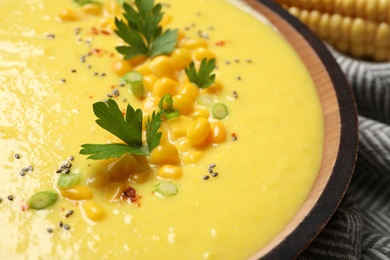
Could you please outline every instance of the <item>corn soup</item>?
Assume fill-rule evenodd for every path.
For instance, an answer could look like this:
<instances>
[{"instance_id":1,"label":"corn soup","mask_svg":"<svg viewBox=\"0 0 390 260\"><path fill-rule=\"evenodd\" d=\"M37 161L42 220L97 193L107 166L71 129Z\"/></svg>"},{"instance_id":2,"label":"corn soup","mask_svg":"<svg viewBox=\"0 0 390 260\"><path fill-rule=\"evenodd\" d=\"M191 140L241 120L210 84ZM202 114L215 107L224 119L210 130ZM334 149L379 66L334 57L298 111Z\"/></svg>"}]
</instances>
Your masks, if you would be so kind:
<instances>
[{"instance_id":1,"label":"corn soup","mask_svg":"<svg viewBox=\"0 0 390 260\"><path fill-rule=\"evenodd\" d=\"M149 57L142 55L126 60L115 48L126 44L116 33L115 17L123 19L123 10L119 1L107 1L101 4L91 3L80 6L75 1L23 0L0 0L2 21L0 29L0 180L0 219L2 234L0 238L0 259L7 259L173 259L247 259L274 238L296 214L310 192L321 163L323 144L323 123L321 107L314 85L303 63L280 34L261 17L253 14L239 1L165 0L162 5L163 17L160 23L164 30L178 29L174 51ZM95 103L106 109L118 105L121 113L126 116L128 104L143 111L142 140L145 144L146 121L160 112L164 112L159 130L162 134L158 144L147 156L126 154L117 158L94 160L80 153L83 144L125 144L115 135L101 128L96 122ZM205 60L216 76L210 87L198 88L185 71L193 61L195 72ZM143 90L130 88L122 78L132 72Z\"/></svg>"}]
</instances>

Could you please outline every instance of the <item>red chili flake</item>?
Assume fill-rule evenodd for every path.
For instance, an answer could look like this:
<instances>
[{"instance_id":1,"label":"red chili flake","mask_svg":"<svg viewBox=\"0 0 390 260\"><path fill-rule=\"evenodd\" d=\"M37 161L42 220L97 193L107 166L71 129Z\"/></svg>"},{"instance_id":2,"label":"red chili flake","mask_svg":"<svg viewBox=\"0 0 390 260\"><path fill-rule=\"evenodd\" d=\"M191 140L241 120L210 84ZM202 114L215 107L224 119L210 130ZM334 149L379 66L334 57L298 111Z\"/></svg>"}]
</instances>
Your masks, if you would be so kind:
<instances>
[{"instance_id":1,"label":"red chili flake","mask_svg":"<svg viewBox=\"0 0 390 260\"><path fill-rule=\"evenodd\" d=\"M121 197L122 200L126 200L132 203L136 202L140 197L139 196L138 197L135 189L129 186L123 190Z\"/></svg>"},{"instance_id":2,"label":"red chili flake","mask_svg":"<svg viewBox=\"0 0 390 260\"><path fill-rule=\"evenodd\" d=\"M101 33L105 35L110 35L110 32L105 30L101 30Z\"/></svg>"},{"instance_id":3,"label":"red chili flake","mask_svg":"<svg viewBox=\"0 0 390 260\"><path fill-rule=\"evenodd\" d=\"M226 42L226 41L221 40L215 43L217 46L224 46Z\"/></svg>"},{"instance_id":4,"label":"red chili flake","mask_svg":"<svg viewBox=\"0 0 390 260\"><path fill-rule=\"evenodd\" d=\"M25 205L22 205L21 208L22 211L26 211L30 208L29 207L26 203Z\"/></svg>"},{"instance_id":5,"label":"red chili flake","mask_svg":"<svg viewBox=\"0 0 390 260\"><path fill-rule=\"evenodd\" d=\"M92 27L91 29L91 33L95 35L98 35L99 33L98 29L96 27Z\"/></svg>"},{"instance_id":6,"label":"red chili flake","mask_svg":"<svg viewBox=\"0 0 390 260\"><path fill-rule=\"evenodd\" d=\"M232 140L235 141L237 140L237 136L236 133L232 133Z\"/></svg>"},{"instance_id":7,"label":"red chili flake","mask_svg":"<svg viewBox=\"0 0 390 260\"><path fill-rule=\"evenodd\" d=\"M91 99L94 97L92 95L88 97Z\"/></svg>"}]
</instances>

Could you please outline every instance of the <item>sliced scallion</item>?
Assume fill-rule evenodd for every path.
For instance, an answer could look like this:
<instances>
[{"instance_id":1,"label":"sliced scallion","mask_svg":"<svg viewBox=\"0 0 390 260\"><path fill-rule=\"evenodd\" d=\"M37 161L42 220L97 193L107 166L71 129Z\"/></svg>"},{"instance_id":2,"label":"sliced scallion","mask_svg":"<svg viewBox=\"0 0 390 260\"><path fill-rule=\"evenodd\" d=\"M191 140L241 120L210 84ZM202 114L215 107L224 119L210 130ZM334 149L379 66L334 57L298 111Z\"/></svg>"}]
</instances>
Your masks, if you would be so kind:
<instances>
[{"instance_id":1,"label":"sliced scallion","mask_svg":"<svg viewBox=\"0 0 390 260\"><path fill-rule=\"evenodd\" d=\"M170 94L166 94L160 99L159 103L159 107L162 112L162 115L167 119L171 119L180 116L180 114L178 110L173 108L173 100L171 95Z\"/></svg>"},{"instance_id":2,"label":"sliced scallion","mask_svg":"<svg viewBox=\"0 0 390 260\"><path fill-rule=\"evenodd\" d=\"M154 187L155 189L155 193L164 197L168 196L172 196L176 194L178 191L178 190L177 186L173 183L169 181L161 181L161 182L155 185Z\"/></svg>"},{"instance_id":3,"label":"sliced scallion","mask_svg":"<svg viewBox=\"0 0 390 260\"><path fill-rule=\"evenodd\" d=\"M141 99L145 97L145 89L142 81L143 79L143 75L140 73L136 71L131 71L123 76L122 79L122 80L125 84L129 86L130 90L137 98Z\"/></svg>"},{"instance_id":4,"label":"sliced scallion","mask_svg":"<svg viewBox=\"0 0 390 260\"><path fill-rule=\"evenodd\" d=\"M205 95L200 95L196 100L196 104L200 105L201 106L207 107L211 107L213 106L215 102L214 103L214 99L211 95L203 94Z\"/></svg>"},{"instance_id":5,"label":"sliced scallion","mask_svg":"<svg viewBox=\"0 0 390 260\"><path fill-rule=\"evenodd\" d=\"M228 110L226 105L222 103L216 103L212 108L212 113L213 117L217 119L221 119L225 118L228 114Z\"/></svg>"},{"instance_id":6,"label":"sliced scallion","mask_svg":"<svg viewBox=\"0 0 390 260\"><path fill-rule=\"evenodd\" d=\"M29 198L28 203L29 207L37 210L44 209L55 203L58 200L59 196L57 192L51 191L43 191L41 192L35 193L34 195Z\"/></svg>"},{"instance_id":7,"label":"sliced scallion","mask_svg":"<svg viewBox=\"0 0 390 260\"><path fill-rule=\"evenodd\" d=\"M80 175L78 174L61 174L59 178L57 183L58 187L63 188L70 188L78 184L80 180Z\"/></svg>"}]
</instances>

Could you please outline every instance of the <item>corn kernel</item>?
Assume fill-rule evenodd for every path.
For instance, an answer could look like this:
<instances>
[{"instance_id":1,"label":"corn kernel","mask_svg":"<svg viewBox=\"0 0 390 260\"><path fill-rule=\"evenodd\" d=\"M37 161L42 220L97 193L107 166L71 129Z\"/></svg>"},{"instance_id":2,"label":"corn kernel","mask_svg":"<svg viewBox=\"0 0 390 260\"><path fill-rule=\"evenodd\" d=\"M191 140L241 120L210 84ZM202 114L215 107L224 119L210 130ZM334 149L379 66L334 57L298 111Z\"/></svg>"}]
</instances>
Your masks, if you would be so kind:
<instances>
[{"instance_id":1,"label":"corn kernel","mask_svg":"<svg viewBox=\"0 0 390 260\"><path fill-rule=\"evenodd\" d=\"M192 49L201 48L199 47L207 48L208 46L208 44L206 40L202 38L183 38L179 44L179 47L188 49Z\"/></svg>"},{"instance_id":2,"label":"corn kernel","mask_svg":"<svg viewBox=\"0 0 390 260\"><path fill-rule=\"evenodd\" d=\"M220 81L216 80L210 87L203 89L202 90L203 95L205 93L212 93L212 94L220 92L223 88L223 84Z\"/></svg>"},{"instance_id":3,"label":"corn kernel","mask_svg":"<svg viewBox=\"0 0 390 260\"><path fill-rule=\"evenodd\" d=\"M112 30L116 29L116 24L115 26L114 18L112 17L103 17L99 22L100 27L107 29Z\"/></svg>"},{"instance_id":4,"label":"corn kernel","mask_svg":"<svg viewBox=\"0 0 390 260\"><path fill-rule=\"evenodd\" d=\"M149 67L153 73L154 74L159 78L162 77L167 77L174 78L174 68L173 63L171 58L163 55L156 57L152 59L149 65Z\"/></svg>"},{"instance_id":5,"label":"corn kernel","mask_svg":"<svg viewBox=\"0 0 390 260\"><path fill-rule=\"evenodd\" d=\"M95 188L100 188L104 187L108 184L109 180L108 176L104 173L98 172L99 173L92 174L87 180L87 186L89 186Z\"/></svg>"},{"instance_id":6,"label":"corn kernel","mask_svg":"<svg viewBox=\"0 0 390 260\"><path fill-rule=\"evenodd\" d=\"M365 39L365 22L364 20L360 18L356 18L352 23L351 29L351 33L350 38L354 44L362 43Z\"/></svg>"},{"instance_id":7,"label":"corn kernel","mask_svg":"<svg viewBox=\"0 0 390 260\"><path fill-rule=\"evenodd\" d=\"M160 26L164 27L168 25L172 20L172 16L171 16L168 14L164 13L164 14L159 24Z\"/></svg>"},{"instance_id":8,"label":"corn kernel","mask_svg":"<svg viewBox=\"0 0 390 260\"><path fill-rule=\"evenodd\" d=\"M159 168L156 175L161 178L166 179L177 179L181 177L182 175L182 169L179 167L172 165L166 164Z\"/></svg>"},{"instance_id":9,"label":"corn kernel","mask_svg":"<svg viewBox=\"0 0 390 260\"><path fill-rule=\"evenodd\" d=\"M159 103L159 101L156 97L152 96L148 97L143 100L143 108L148 111L151 111L157 108Z\"/></svg>"},{"instance_id":10,"label":"corn kernel","mask_svg":"<svg viewBox=\"0 0 390 260\"><path fill-rule=\"evenodd\" d=\"M170 164L175 165L179 163L179 156L177 148L172 144L167 142L165 143L161 143L156 147L154 148L150 154L149 159L150 163L157 165L159 165Z\"/></svg>"},{"instance_id":11,"label":"corn kernel","mask_svg":"<svg viewBox=\"0 0 390 260\"><path fill-rule=\"evenodd\" d=\"M183 48L176 48L171 54L172 62L175 70L181 70L188 66L192 60L192 54L190 50Z\"/></svg>"},{"instance_id":12,"label":"corn kernel","mask_svg":"<svg viewBox=\"0 0 390 260\"><path fill-rule=\"evenodd\" d=\"M155 96L162 97L167 94L174 95L176 94L178 83L175 81L167 77L162 77L157 80L154 85L153 88L152 94Z\"/></svg>"},{"instance_id":13,"label":"corn kernel","mask_svg":"<svg viewBox=\"0 0 390 260\"><path fill-rule=\"evenodd\" d=\"M129 60L130 62L133 66L137 66L143 63L147 60L148 57L145 55L138 55L134 57Z\"/></svg>"},{"instance_id":14,"label":"corn kernel","mask_svg":"<svg viewBox=\"0 0 390 260\"><path fill-rule=\"evenodd\" d=\"M121 12L121 8L120 4L115 1L109 1L104 7L105 12L111 15L115 16L120 14Z\"/></svg>"},{"instance_id":15,"label":"corn kernel","mask_svg":"<svg viewBox=\"0 0 390 260\"><path fill-rule=\"evenodd\" d=\"M142 64L138 66L134 69L134 70L140 73L144 76L151 75L153 73L148 64Z\"/></svg>"},{"instance_id":16,"label":"corn kernel","mask_svg":"<svg viewBox=\"0 0 390 260\"><path fill-rule=\"evenodd\" d=\"M68 9L64 9L58 14L58 18L62 21L74 21L79 20L79 16L78 15L75 11Z\"/></svg>"},{"instance_id":17,"label":"corn kernel","mask_svg":"<svg viewBox=\"0 0 390 260\"><path fill-rule=\"evenodd\" d=\"M106 214L105 210L98 204L96 202L92 201L85 201L81 206L87 217L91 220L96 222L104 218Z\"/></svg>"},{"instance_id":18,"label":"corn kernel","mask_svg":"<svg viewBox=\"0 0 390 260\"><path fill-rule=\"evenodd\" d=\"M88 188L84 186L80 185L77 185L67 189L60 189L60 192L62 196L71 200L87 200L92 198L93 196L93 195L92 191Z\"/></svg>"},{"instance_id":19,"label":"corn kernel","mask_svg":"<svg viewBox=\"0 0 390 260\"><path fill-rule=\"evenodd\" d=\"M174 118L167 121L169 130L170 138L174 141L182 137L186 136L189 124L191 123L191 119L186 116L182 115L181 115L178 117Z\"/></svg>"},{"instance_id":20,"label":"corn kernel","mask_svg":"<svg viewBox=\"0 0 390 260\"><path fill-rule=\"evenodd\" d=\"M208 120L202 117L201 117L191 122L187 131L187 137L191 145L195 146L199 146L203 144L205 141L210 131L210 124Z\"/></svg>"},{"instance_id":21,"label":"corn kernel","mask_svg":"<svg viewBox=\"0 0 390 260\"><path fill-rule=\"evenodd\" d=\"M390 47L389 45L390 43L390 25L386 23L380 23L377 29L375 37L375 46L380 47Z\"/></svg>"},{"instance_id":22,"label":"corn kernel","mask_svg":"<svg viewBox=\"0 0 390 260\"><path fill-rule=\"evenodd\" d=\"M187 164L194 164L200 161L200 160L204 154L204 152L202 151L191 151L186 154L185 154L183 158L183 162Z\"/></svg>"},{"instance_id":23,"label":"corn kernel","mask_svg":"<svg viewBox=\"0 0 390 260\"><path fill-rule=\"evenodd\" d=\"M129 72L132 70L132 67L129 61L124 60L120 59L122 60L118 60L113 63L113 67L112 68L114 73L118 76L120 76L120 77Z\"/></svg>"},{"instance_id":24,"label":"corn kernel","mask_svg":"<svg viewBox=\"0 0 390 260\"><path fill-rule=\"evenodd\" d=\"M225 141L227 136L227 132L225 127L223 123L218 121L210 123L210 129L209 137L208 137L210 141L211 142L216 144L221 143Z\"/></svg>"},{"instance_id":25,"label":"corn kernel","mask_svg":"<svg viewBox=\"0 0 390 260\"><path fill-rule=\"evenodd\" d=\"M173 103L173 109L178 109L178 110L181 115L186 115L186 116L192 113L194 104L193 105L193 101L187 96L183 95L176 95L172 97Z\"/></svg>"},{"instance_id":26,"label":"corn kernel","mask_svg":"<svg viewBox=\"0 0 390 260\"><path fill-rule=\"evenodd\" d=\"M108 165L107 170L107 174L111 179L116 180L122 180L128 178L132 172L136 169L137 165L136 159L131 155L129 154L125 154L120 158Z\"/></svg>"},{"instance_id":27,"label":"corn kernel","mask_svg":"<svg viewBox=\"0 0 390 260\"><path fill-rule=\"evenodd\" d=\"M89 15L94 15L96 16L101 14L102 10L102 9L101 5L97 4L90 3L83 5L82 8L81 8L83 12Z\"/></svg>"},{"instance_id":28,"label":"corn kernel","mask_svg":"<svg viewBox=\"0 0 390 260\"><path fill-rule=\"evenodd\" d=\"M193 51L192 56L193 54L193 59L200 62L201 61L206 58L207 60L212 59L216 57L214 53L213 54L210 50L203 47L199 47L201 48L197 48L194 50Z\"/></svg>"},{"instance_id":29,"label":"corn kernel","mask_svg":"<svg viewBox=\"0 0 390 260\"><path fill-rule=\"evenodd\" d=\"M184 95L188 97L193 101L195 101L198 96L200 92L198 87L194 84L190 82L188 83L182 84L180 88L178 93L182 95Z\"/></svg>"},{"instance_id":30,"label":"corn kernel","mask_svg":"<svg viewBox=\"0 0 390 260\"><path fill-rule=\"evenodd\" d=\"M188 138L184 137L183 137L179 139L175 142L176 149L177 148L180 153L185 153L189 152L192 148L190 142L189 144Z\"/></svg>"},{"instance_id":31,"label":"corn kernel","mask_svg":"<svg viewBox=\"0 0 390 260\"><path fill-rule=\"evenodd\" d=\"M108 202L112 202L117 201L119 200L122 194L124 189L126 188L126 184L122 182L112 182L107 185L106 184L104 195L104 200Z\"/></svg>"},{"instance_id":32,"label":"corn kernel","mask_svg":"<svg viewBox=\"0 0 390 260\"><path fill-rule=\"evenodd\" d=\"M210 110L208 109L199 109L195 110L191 115L191 118L194 120L199 118L202 117L208 119L210 116Z\"/></svg>"},{"instance_id":33,"label":"corn kernel","mask_svg":"<svg viewBox=\"0 0 390 260\"><path fill-rule=\"evenodd\" d=\"M132 174L131 174L129 179L131 182L138 183L143 183L147 180L150 175L148 172L137 172Z\"/></svg>"},{"instance_id":34,"label":"corn kernel","mask_svg":"<svg viewBox=\"0 0 390 260\"><path fill-rule=\"evenodd\" d=\"M152 92L153 91L153 87L156 81L157 81L157 77L155 75L151 74L147 75L144 75L143 80L144 81L142 81L145 88L148 92Z\"/></svg>"}]
</instances>

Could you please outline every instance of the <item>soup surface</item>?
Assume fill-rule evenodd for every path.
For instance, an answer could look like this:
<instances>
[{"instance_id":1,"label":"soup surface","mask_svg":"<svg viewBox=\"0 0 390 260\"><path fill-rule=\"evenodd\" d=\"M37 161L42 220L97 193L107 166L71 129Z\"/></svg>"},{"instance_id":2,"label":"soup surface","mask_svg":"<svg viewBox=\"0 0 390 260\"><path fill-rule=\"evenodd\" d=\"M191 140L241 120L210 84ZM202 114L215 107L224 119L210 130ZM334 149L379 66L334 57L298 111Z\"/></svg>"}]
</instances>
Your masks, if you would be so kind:
<instances>
[{"instance_id":1,"label":"soup surface","mask_svg":"<svg viewBox=\"0 0 390 260\"><path fill-rule=\"evenodd\" d=\"M114 48L122 42L113 30L113 17L122 13L116 2L100 4L97 12L80 7L71 0L0 0L0 101L0 230L0 259L96 259L116 259L125 256L130 259L245 259L252 255L279 233L299 209L310 191L320 166L323 146L323 125L321 108L313 82L301 61L284 39L270 26L257 17L242 9L238 1L208 0L164 0L163 10L171 19L165 20L167 28L178 29L186 38L203 38L216 58L216 78L224 87L211 94L214 99L225 104L230 114L222 120L228 136L225 141L198 149L202 156L194 163L181 163L182 175L172 180L179 190L174 196L162 197L154 194L154 186L162 179L156 175L157 168L141 183L131 180L127 183L137 192L137 201L107 200L107 189L87 184L91 177L101 173L113 160L90 160L79 152L83 143L106 143L114 137L96 124L92 104L112 96L123 110L128 103L137 108L146 105L121 84L121 78L112 66L123 58ZM80 176L80 184L92 192L93 196L85 200L73 199L63 195L56 184L60 175L56 173L66 159L71 174ZM42 210L28 209L28 200L34 193L47 190L57 191L61 198L51 206ZM93 201L104 210L105 216L97 221L91 220L82 205L87 201ZM208 172L210 163L217 165L212 169L219 174L214 177ZM67 9L74 11L67 16L62 11ZM180 157L186 155L179 150Z\"/></svg>"}]
</instances>

